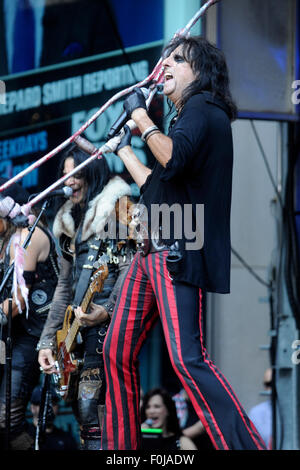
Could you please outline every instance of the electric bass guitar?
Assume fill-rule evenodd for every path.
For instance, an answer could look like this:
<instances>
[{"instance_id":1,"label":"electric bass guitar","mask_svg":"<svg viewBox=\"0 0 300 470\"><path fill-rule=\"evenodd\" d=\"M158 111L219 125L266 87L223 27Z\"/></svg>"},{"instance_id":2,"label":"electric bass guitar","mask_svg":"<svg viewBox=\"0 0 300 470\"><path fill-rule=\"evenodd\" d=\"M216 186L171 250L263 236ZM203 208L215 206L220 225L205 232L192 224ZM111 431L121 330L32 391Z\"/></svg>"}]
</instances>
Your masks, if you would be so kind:
<instances>
[{"instance_id":1,"label":"electric bass guitar","mask_svg":"<svg viewBox=\"0 0 300 470\"><path fill-rule=\"evenodd\" d=\"M53 374L53 378L55 383L57 393L66 401L69 402L73 400L80 368L82 361L81 357L76 357L76 351L78 344L77 337L81 326L78 321L73 312L73 306L69 305L66 310L62 329L57 331L56 336L57 353L55 363L58 373ZM106 264L102 264L93 274L91 278L91 282L87 290L80 306L83 312L86 313L91 302L96 292L102 292L104 282L108 275L108 269Z\"/></svg>"}]
</instances>

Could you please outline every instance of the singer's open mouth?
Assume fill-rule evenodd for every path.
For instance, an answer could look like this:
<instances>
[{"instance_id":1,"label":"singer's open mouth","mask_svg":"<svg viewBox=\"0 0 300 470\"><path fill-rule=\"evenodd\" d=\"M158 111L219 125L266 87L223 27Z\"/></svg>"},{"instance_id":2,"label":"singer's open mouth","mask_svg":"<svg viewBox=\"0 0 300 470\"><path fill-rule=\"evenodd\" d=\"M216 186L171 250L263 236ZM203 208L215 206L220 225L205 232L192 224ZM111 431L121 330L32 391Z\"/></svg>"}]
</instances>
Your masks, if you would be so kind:
<instances>
[{"instance_id":1,"label":"singer's open mouth","mask_svg":"<svg viewBox=\"0 0 300 470\"><path fill-rule=\"evenodd\" d=\"M167 81L173 79L173 75L169 72L166 72L164 75L165 81Z\"/></svg>"},{"instance_id":2,"label":"singer's open mouth","mask_svg":"<svg viewBox=\"0 0 300 470\"><path fill-rule=\"evenodd\" d=\"M73 193L70 199L74 204L83 203L85 199L86 193L86 191L85 186L81 186L76 188L72 187Z\"/></svg>"}]
</instances>

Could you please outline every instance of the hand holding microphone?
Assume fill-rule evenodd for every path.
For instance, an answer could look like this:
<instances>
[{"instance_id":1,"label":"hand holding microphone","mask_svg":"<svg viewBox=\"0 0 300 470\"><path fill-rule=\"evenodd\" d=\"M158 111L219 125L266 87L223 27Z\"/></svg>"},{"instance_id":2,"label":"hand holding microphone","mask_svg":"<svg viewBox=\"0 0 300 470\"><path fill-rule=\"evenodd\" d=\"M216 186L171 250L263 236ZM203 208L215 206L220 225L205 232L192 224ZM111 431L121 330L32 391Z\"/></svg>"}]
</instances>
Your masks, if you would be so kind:
<instances>
[{"instance_id":1,"label":"hand holding microphone","mask_svg":"<svg viewBox=\"0 0 300 470\"><path fill-rule=\"evenodd\" d=\"M0 197L0 217L8 219L11 223L17 227L24 228L31 224L31 219L22 213L20 205L14 201L14 199L7 195L5 198Z\"/></svg>"},{"instance_id":2,"label":"hand holding microphone","mask_svg":"<svg viewBox=\"0 0 300 470\"><path fill-rule=\"evenodd\" d=\"M124 147L126 146L130 146L131 145L131 141L132 135L129 126L125 125L123 129L124 130L124 134L119 143L115 151L115 153L116 153Z\"/></svg>"},{"instance_id":3,"label":"hand holding microphone","mask_svg":"<svg viewBox=\"0 0 300 470\"><path fill-rule=\"evenodd\" d=\"M9 216L10 213L11 217L12 218L20 212L19 207L20 209L20 205L15 202L14 199L9 196L4 197L3 199L0 195L0 216L1 218L5 218Z\"/></svg>"},{"instance_id":4,"label":"hand holding microphone","mask_svg":"<svg viewBox=\"0 0 300 470\"><path fill-rule=\"evenodd\" d=\"M121 114L111 127L107 137L107 143L103 147L103 151L108 152L117 152L126 145L130 145L131 141L131 129L135 127L134 121L130 120L132 112L136 109L139 108L147 109L146 99L148 98L150 93L148 89L144 88L136 88L125 100L123 104L124 111ZM84 138L80 136L78 136L73 140L78 146L88 154L92 154L98 150L94 145Z\"/></svg>"},{"instance_id":5,"label":"hand holding microphone","mask_svg":"<svg viewBox=\"0 0 300 470\"><path fill-rule=\"evenodd\" d=\"M152 428L153 420L150 418L146 419L141 425L142 430L143 429L147 429Z\"/></svg>"},{"instance_id":6,"label":"hand holding microphone","mask_svg":"<svg viewBox=\"0 0 300 470\"><path fill-rule=\"evenodd\" d=\"M124 111L115 122L112 126L108 134L107 141L116 136L130 118L133 111L138 108L143 108L147 110L146 100L149 95L149 90L145 88L136 88L132 93L128 95L123 104Z\"/></svg>"}]
</instances>

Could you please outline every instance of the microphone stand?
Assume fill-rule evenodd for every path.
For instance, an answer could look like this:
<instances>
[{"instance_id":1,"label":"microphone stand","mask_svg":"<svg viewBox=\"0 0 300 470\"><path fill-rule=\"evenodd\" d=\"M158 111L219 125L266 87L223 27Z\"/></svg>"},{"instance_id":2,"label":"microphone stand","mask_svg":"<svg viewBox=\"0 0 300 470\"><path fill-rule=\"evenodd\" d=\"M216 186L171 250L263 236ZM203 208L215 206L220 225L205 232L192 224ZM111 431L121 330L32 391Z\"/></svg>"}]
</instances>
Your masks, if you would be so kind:
<instances>
[{"instance_id":1,"label":"microphone stand","mask_svg":"<svg viewBox=\"0 0 300 470\"><path fill-rule=\"evenodd\" d=\"M10 446L10 419L11 411L10 413L11 403L11 382L12 360L12 345L11 336L8 332L6 341L6 357L5 361L6 365L6 397L5 420L6 425L5 446L5 450L9 450ZM12 298L9 298L8 318L7 329L9 333L11 331L12 309Z\"/></svg>"},{"instance_id":2,"label":"microphone stand","mask_svg":"<svg viewBox=\"0 0 300 470\"><path fill-rule=\"evenodd\" d=\"M41 394L40 407L37 424L35 438L35 450L40 450L40 444L45 438L46 429L47 423L47 418L49 406L51 406L50 376L50 375L44 374Z\"/></svg>"},{"instance_id":3,"label":"microphone stand","mask_svg":"<svg viewBox=\"0 0 300 470\"><path fill-rule=\"evenodd\" d=\"M6 402L5 415L6 435L5 442L6 450L9 450L10 435L11 407L11 384L12 362L12 339L11 335L12 329L12 300L10 297L9 301L8 320L7 326L6 347ZM48 205L47 199L43 204L42 208L33 225L28 228L29 232L23 244L23 248L26 249L27 248L32 237L34 231L41 217L45 211ZM0 286L0 296L4 289L4 288L12 274L14 267L14 262L12 262L5 274Z\"/></svg>"}]
</instances>

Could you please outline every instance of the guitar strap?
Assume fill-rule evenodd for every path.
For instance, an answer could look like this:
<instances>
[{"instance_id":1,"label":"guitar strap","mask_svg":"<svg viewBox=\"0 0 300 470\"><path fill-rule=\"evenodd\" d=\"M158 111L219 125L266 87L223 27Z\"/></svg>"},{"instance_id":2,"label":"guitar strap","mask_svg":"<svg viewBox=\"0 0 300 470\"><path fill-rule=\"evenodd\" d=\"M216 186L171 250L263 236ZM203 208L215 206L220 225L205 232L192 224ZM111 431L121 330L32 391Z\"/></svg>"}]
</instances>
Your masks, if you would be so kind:
<instances>
[{"instance_id":1,"label":"guitar strap","mask_svg":"<svg viewBox=\"0 0 300 470\"><path fill-rule=\"evenodd\" d=\"M87 255L85 264L83 265L79 279L76 287L74 299L73 304L78 307L81 303L88 287L92 274L95 269L94 263L96 262L102 240L96 238L96 235L89 244L89 250Z\"/></svg>"}]
</instances>

